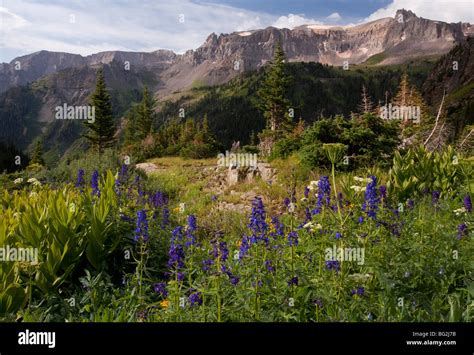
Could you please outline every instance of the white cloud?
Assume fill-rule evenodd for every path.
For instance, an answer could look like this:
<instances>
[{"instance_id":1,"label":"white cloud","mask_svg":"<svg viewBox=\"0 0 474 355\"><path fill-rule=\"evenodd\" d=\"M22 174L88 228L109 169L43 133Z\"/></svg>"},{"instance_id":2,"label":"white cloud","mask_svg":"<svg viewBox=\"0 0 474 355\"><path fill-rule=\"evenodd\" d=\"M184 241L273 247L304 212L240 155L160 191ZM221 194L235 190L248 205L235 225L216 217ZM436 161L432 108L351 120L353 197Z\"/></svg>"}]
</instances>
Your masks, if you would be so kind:
<instances>
[{"instance_id":1,"label":"white cloud","mask_svg":"<svg viewBox=\"0 0 474 355\"><path fill-rule=\"evenodd\" d=\"M323 25L323 22L333 23L342 21L341 15L336 12L320 21L306 17L302 14L291 14L279 17L265 13L216 4L185 0L162 1L144 0L131 4L126 0L84 0L80 1L56 0L0 0L0 61L10 61L13 57L43 50L66 52L88 55L100 51L112 50L151 51L163 48L180 52L199 47L210 33L226 33L264 28L270 25L280 28L292 28L306 24ZM419 16L432 19L453 22L463 21L474 22L472 0L394 0L391 4L371 14L367 20L372 20L383 17L393 17L398 8L410 9ZM184 22L179 22L180 14L184 15ZM75 23L69 22L73 14Z\"/></svg>"},{"instance_id":2,"label":"white cloud","mask_svg":"<svg viewBox=\"0 0 474 355\"><path fill-rule=\"evenodd\" d=\"M472 0L398 0L393 0L393 2L385 7L378 10L371 14L365 21L370 21L386 17L394 17L397 10L403 8L413 12L419 17L447 22L474 22L474 8Z\"/></svg>"},{"instance_id":3,"label":"white cloud","mask_svg":"<svg viewBox=\"0 0 474 355\"><path fill-rule=\"evenodd\" d=\"M0 18L2 22L2 33L11 32L11 30L20 28L24 26L28 23L25 19L11 12L6 8L2 7L0 7Z\"/></svg>"},{"instance_id":4,"label":"white cloud","mask_svg":"<svg viewBox=\"0 0 474 355\"><path fill-rule=\"evenodd\" d=\"M309 24L322 24L322 22L311 19L306 18L303 16L292 14L287 15L289 16L281 16L271 25L277 28L287 28L291 29L302 25Z\"/></svg>"},{"instance_id":5,"label":"white cloud","mask_svg":"<svg viewBox=\"0 0 474 355\"><path fill-rule=\"evenodd\" d=\"M0 36L0 62L13 60L12 55L22 55L45 49L52 51L70 52L84 55L109 50L151 51L163 48L181 52L200 46L211 32L223 33L261 28L269 24L274 20L273 16L222 5L199 3L189 0L157 1L145 0L136 5L131 6L125 1L102 0L104 1L87 0L76 2L54 0L46 2L35 0L3 0L0 10L2 25L2 32Z\"/></svg>"},{"instance_id":6,"label":"white cloud","mask_svg":"<svg viewBox=\"0 0 474 355\"><path fill-rule=\"evenodd\" d=\"M331 21L335 21L337 22L342 20L342 19L341 15L337 12L335 12L326 17L327 20Z\"/></svg>"}]
</instances>

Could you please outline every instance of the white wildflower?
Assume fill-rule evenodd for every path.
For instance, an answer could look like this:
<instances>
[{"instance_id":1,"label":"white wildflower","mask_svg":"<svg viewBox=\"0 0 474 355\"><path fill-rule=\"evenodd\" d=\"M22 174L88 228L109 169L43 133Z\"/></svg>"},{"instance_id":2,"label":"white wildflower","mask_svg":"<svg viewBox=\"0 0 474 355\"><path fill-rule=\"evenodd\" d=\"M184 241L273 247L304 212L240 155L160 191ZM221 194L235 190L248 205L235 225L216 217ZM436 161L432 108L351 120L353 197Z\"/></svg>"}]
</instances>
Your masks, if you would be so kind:
<instances>
[{"instance_id":1,"label":"white wildflower","mask_svg":"<svg viewBox=\"0 0 474 355\"><path fill-rule=\"evenodd\" d=\"M13 183L15 184L19 184L23 182L23 178L18 178L14 180Z\"/></svg>"},{"instance_id":2,"label":"white wildflower","mask_svg":"<svg viewBox=\"0 0 474 355\"><path fill-rule=\"evenodd\" d=\"M465 207L463 207L458 209L457 209L453 211L456 215L458 215L466 213L467 209L466 211Z\"/></svg>"},{"instance_id":3,"label":"white wildflower","mask_svg":"<svg viewBox=\"0 0 474 355\"><path fill-rule=\"evenodd\" d=\"M358 182L369 183L372 181L370 178L364 178L356 176L355 175L354 180Z\"/></svg>"},{"instance_id":4,"label":"white wildflower","mask_svg":"<svg viewBox=\"0 0 474 355\"><path fill-rule=\"evenodd\" d=\"M308 187L309 190L312 190L317 189L319 181L319 180L317 181L311 181Z\"/></svg>"},{"instance_id":5,"label":"white wildflower","mask_svg":"<svg viewBox=\"0 0 474 355\"><path fill-rule=\"evenodd\" d=\"M31 178L27 180L27 182L34 185L35 186L41 186L41 183L35 178Z\"/></svg>"},{"instance_id":6,"label":"white wildflower","mask_svg":"<svg viewBox=\"0 0 474 355\"><path fill-rule=\"evenodd\" d=\"M366 190L366 187L363 187L354 185L350 187L352 189L356 191L357 192L361 192Z\"/></svg>"}]
</instances>

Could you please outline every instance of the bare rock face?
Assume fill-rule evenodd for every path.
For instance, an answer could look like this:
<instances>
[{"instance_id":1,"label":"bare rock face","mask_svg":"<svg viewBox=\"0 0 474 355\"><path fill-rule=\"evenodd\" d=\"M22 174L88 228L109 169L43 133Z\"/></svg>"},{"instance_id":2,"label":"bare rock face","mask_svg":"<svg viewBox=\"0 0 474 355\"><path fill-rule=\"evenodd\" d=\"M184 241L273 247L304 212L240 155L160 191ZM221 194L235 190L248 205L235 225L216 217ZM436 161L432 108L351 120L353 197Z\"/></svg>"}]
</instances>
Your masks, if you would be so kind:
<instances>
[{"instance_id":1,"label":"bare rock face","mask_svg":"<svg viewBox=\"0 0 474 355\"><path fill-rule=\"evenodd\" d=\"M292 29L279 29L272 27L259 30L216 35L212 33L200 47L180 55L167 50L159 50L151 53L115 51L102 52L85 57L73 54L43 51L16 58L12 62L0 64L0 93L13 86L24 85L45 76L67 68L92 67L115 62L122 66L128 63L133 71L146 70L160 83L155 89L162 96L190 87L196 80L209 85L223 84L244 71L252 70L262 67L272 59L276 44L280 41L289 61L316 61L325 64L340 66L346 62L350 64L361 63L377 53L382 55L379 62L380 65L399 63L419 56L438 55L447 53L456 43L461 42L474 33L472 26L466 23L448 23L420 18L410 11L398 10L393 18L386 18L354 26L335 26L305 25ZM22 69L17 69L19 62Z\"/></svg>"},{"instance_id":2,"label":"bare rock face","mask_svg":"<svg viewBox=\"0 0 474 355\"><path fill-rule=\"evenodd\" d=\"M399 10L393 18L386 18L355 26L335 26L303 25L292 30L269 27L265 29L217 35L213 33L207 39L203 45L194 51L189 51L182 56L176 58L176 63L162 73L161 78L165 85L160 86L160 92L165 95L173 91L188 87L197 79L209 85L224 83L244 71L258 69L273 59L275 45L280 42L289 61L299 62L304 61L315 61L330 65L341 66L346 62L350 64L358 64L377 54L381 54L378 65L397 64L421 56L441 55L449 51L456 43L464 41L474 31L470 24L448 23L420 18L410 11Z\"/></svg>"},{"instance_id":3,"label":"bare rock face","mask_svg":"<svg viewBox=\"0 0 474 355\"><path fill-rule=\"evenodd\" d=\"M135 167L136 169L141 170L147 174L151 174L152 173L160 170L155 164L151 163L138 163L140 164L136 164Z\"/></svg>"},{"instance_id":4,"label":"bare rock face","mask_svg":"<svg viewBox=\"0 0 474 355\"><path fill-rule=\"evenodd\" d=\"M227 177L227 186L233 186L241 182L252 183L259 177L266 182L270 182L274 180L276 173L276 169L272 168L269 163L258 163L256 168L250 167L240 167L230 166L228 170Z\"/></svg>"}]
</instances>

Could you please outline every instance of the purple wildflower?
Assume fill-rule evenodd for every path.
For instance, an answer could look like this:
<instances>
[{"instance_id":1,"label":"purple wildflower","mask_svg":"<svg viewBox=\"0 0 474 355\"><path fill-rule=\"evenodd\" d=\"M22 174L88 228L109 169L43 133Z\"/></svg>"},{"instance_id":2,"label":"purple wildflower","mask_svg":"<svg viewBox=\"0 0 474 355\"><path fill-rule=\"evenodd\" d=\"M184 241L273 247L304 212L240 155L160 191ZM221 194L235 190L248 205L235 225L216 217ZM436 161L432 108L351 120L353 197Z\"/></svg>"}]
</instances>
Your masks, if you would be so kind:
<instances>
[{"instance_id":1,"label":"purple wildflower","mask_svg":"<svg viewBox=\"0 0 474 355\"><path fill-rule=\"evenodd\" d=\"M298 244L298 235L296 231L293 231L288 234L288 240L289 246L297 246Z\"/></svg>"},{"instance_id":2,"label":"purple wildflower","mask_svg":"<svg viewBox=\"0 0 474 355\"><path fill-rule=\"evenodd\" d=\"M99 174L97 170L94 170L91 180L91 186L93 190L92 193L92 195L96 195L96 196L100 197L99 184Z\"/></svg>"},{"instance_id":3,"label":"purple wildflower","mask_svg":"<svg viewBox=\"0 0 474 355\"><path fill-rule=\"evenodd\" d=\"M464 205L464 209L465 208L467 212L471 212L472 210L472 202L469 194L466 194L463 201Z\"/></svg>"},{"instance_id":4,"label":"purple wildflower","mask_svg":"<svg viewBox=\"0 0 474 355\"><path fill-rule=\"evenodd\" d=\"M200 305L202 305L202 296L200 292L194 289L190 289L189 301L191 306Z\"/></svg>"},{"instance_id":5,"label":"purple wildflower","mask_svg":"<svg viewBox=\"0 0 474 355\"><path fill-rule=\"evenodd\" d=\"M317 298L313 300L312 303L320 308L324 307L323 306L323 303L321 299L319 298Z\"/></svg>"},{"instance_id":6,"label":"purple wildflower","mask_svg":"<svg viewBox=\"0 0 474 355\"><path fill-rule=\"evenodd\" d=\"M365 289L363 287L359 287L356 289L351 290L351 295L353 296L355 295L360 296L364 296L365 294Z\"/></svg>"},{"instance_id":7,"label":"purple wildflower","mask_svg":"<svg viewBox=\"0 0 474 355\"><path fill-rule=\"evenodd\" d=\"M167 297L168 296L168 292L166 288L166 284L162 282L154 284L154 292L163 297Z\"/></svg>"},{"instance_id":8,"label":"purple wildflower","mask_svg":"<svg viewBox=\"0 0 474 355\"><path fill-rule=\"evenodd\" d=\"M463 237L468 235L468 228L466 224L464 223L458 225L458 233L457 237L459 240L463 238Z\"/></svg>"},{"instance_id":9,"label":"purple wildflower","mask_svg":"<svg viewBox=\"0 0 474 355\"><path fill-rule=\"evenodd\" d=\"M330 203L330 198L331 188L329 178L328 176L322 176L319 181L318 184L318 189L316 207L312 212L314 214L319 214L323 205L323 201L327 205L331 204Z\"/></svg>"},{"instance_id":10,"label":"purple wildflower","mask_svg":"<svg viewBox=\"0 0 474 355\"><path fill-rule=\"evenodd\" d=\"M265 266L270 273L272 273L276 270L275 269L271 260L266 260L265 262Z\"/></svg>"},{"instance_id":11,"label":"purple wildflower","mask_svg":"<svg viewBox=\"0 0 474 355\"><path fill-rule=\"evenodd\" d=\"M186 235L187 240L186 241L185 246L188 247L196 244L196 239L195 232L197 228L197 226L196 217L193 215L189 215L187 220Z\"/></svg>"},{"instance_id":12,"label":"purple wildflower","mask_svg":"<svg viewBox=\"0 0 474 355\"><path fill-rule=\"evenodd\" d=\"M377 194L377 180L375 176L370 176L371 182L367 184L367 186L364 195L365 200L362 206L362 210L365 211L370 218L375 219L379 200Z\"/></svg>"},{"instance_id":13,"label":"purple wildflower","mask_svg":"<svg viewBox=\"0 0 474 355\"><path fill-rule=\"evenodd\" d=\"M293 285L298 286L299 282L299 280L297 276L295 276L291 278L288 282L288 286L292 286Z\"/></svg>"},{"instance_id":14,"label":"purple wildflower","mask_svg":"<svg viewBox=\"0 0 474 355\"><path fill-rule=\"evenodd\" d=\"M307 198L308 198L309 194L309 190L310 191L308 186L307 185L304 189L304 197Z\"/></svg>"},{"instance_id":15,"label":"purple wildflower","mask_svg":"<svg viewBox=\"0 0 474 355\"><path fill-rule=\"evenodd\" d=\"M270 237L271 236L275 239L284 235L284 226L279 220L277 216L275 216L271 218L271 223L275 230L270 233Z\"/></svg>"},{"instance_id":16,"label":"purple wildflower","mask_svg":"<svg viewBox=\"0 0 474 355\"><path fill-rule=\"evenodd\" d=\"M251 232L250 240L251 244L257 243L259 240L263 241L268 242L268 237L267 239L265 235L268 229L268 226L266 222L266 214L262 200L260 197L256 197L252 204L252 209L250 218L250 222L248 226Z\"/></svg>"},{"instance_id":17,"label":"purple wildflower","mask_svg":"<svg viewBox=\"0 0 474 355\"><path fill-rule=\"evenodd\" d=\"M341 271L340 270L340 265L339 261L335 260L329 260L325 262L326 268L328 270L333 270L337 272Z\"/></svg>"},{"instance_id":18,"label":"purple wildflower","mask_svg":"<svg viewBox=\"0 0 474 355\"><path fill-rule=\"evenodd\" d=\"M135 235L134 240L137 241L142 240L145 242L147 242L149 238L148 229L148 223L147 219L146 212L145 210L139 210L137 213L137 217Z\"/></svg>"},{"instance_id":19,"label":"purple wildflower","mask_svg":"<svg viewBox=\"0 0 474 355\"><path fill-rule=\"evenodd\" d=\"M161 227L163 230L169 223L169 219L170 213L168 208L166 207L163 208L163 213Z\"/></svg>"},{"instance_id":20,"label":"purple wildflower","mask_svg":"<svg viewBox=\"0 0 474 355\"><path fill-rule=\"evenodd\" d=\"M83 190L84 185L85 187L84 175L85 173L83 169L79 169L78 171L77 178L76 182L75 187L80 188L81 188L81 193Z\"/></svg>"}]
</instances>

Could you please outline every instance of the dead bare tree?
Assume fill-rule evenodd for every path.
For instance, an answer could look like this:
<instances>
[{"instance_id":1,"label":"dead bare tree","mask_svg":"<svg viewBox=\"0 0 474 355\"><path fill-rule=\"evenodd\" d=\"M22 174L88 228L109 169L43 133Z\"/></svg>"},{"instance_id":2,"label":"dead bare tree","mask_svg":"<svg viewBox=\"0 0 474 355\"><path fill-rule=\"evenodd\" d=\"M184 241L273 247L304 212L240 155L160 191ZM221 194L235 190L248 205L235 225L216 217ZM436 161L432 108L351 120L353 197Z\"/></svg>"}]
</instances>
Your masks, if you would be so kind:
<instances>
[{"instance_id":1,"label":"dead bare tree","mask_svg":"<svg viewBox=\"0 0 474 355\"><path fill-rule=\"evenodd\" d=\"M438 112L435 122L435 124L431 132L426 140L425 139L424 146L426 146L429 141L432 137L437 128L442 111L443 106L446 92L444 89L443 95Z\"/></svg>"}]
</instances>

